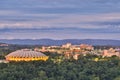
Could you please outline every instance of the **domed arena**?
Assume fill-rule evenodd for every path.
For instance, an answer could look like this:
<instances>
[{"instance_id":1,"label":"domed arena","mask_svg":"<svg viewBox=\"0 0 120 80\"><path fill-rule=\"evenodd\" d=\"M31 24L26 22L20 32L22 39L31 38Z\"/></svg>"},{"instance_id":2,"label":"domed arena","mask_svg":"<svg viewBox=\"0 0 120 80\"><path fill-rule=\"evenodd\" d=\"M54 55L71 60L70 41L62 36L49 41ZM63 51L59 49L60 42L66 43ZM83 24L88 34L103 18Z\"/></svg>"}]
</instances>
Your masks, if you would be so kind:
<instances>
[{"instance_id":1,"label":"domed arena","mask_svg":"<svg viewBox=\"0 0 120 80\"><path fill-rule=\"evenodd\" d=\"M42 53L41 52L33 51L30 49L21 49L23 50L18 50L11 53L6 56L5 57L7 61L35 61L39 60L46 61L49 57Z\"/></svg>"}]
</instances>

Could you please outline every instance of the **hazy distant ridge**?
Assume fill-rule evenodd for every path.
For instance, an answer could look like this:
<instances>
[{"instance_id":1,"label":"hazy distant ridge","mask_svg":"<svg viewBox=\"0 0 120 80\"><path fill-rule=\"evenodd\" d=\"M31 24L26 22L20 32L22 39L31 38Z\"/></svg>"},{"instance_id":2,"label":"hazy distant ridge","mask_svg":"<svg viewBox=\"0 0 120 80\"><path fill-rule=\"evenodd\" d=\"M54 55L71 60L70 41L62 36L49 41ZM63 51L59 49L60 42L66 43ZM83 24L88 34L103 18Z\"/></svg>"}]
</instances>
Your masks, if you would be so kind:
<instances>
[{"instance_id":1,"label":"hazy distant ridge","mask_svg":"<svg viewBox=\"0 0 120 80\"><path fill-rule=\"evenodd\" d=\"M61 45L69 42L73 44L82 44L82 43L94 45L107 45L120 46L120 40L108 40L94 39L69 39L59 40L45 39L39 39L35 40L29 39L12 39L14 40L1 39L0 42L3 43L13 44L28 45Z\"/></svg>"}]
</instances>

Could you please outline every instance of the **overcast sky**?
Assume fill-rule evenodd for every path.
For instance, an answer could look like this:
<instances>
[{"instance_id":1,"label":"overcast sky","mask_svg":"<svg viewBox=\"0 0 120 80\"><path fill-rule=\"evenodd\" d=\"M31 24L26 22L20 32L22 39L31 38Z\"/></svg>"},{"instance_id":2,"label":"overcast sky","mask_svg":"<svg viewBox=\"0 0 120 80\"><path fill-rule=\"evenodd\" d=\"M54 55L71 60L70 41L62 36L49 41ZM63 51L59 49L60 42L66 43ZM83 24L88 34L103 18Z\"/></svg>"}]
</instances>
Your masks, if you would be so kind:
<instances>
[{"instance_id":1,"label":"overcast sky","mask_svg":"<svg viewBox=\"0 0 120 80\"><path fill-rule=\"evenodd\" d=\"M0 0L0 39L40 39L44 38L57 39L111 39L120 40L120 0Z\"/></svg>"}]
</instances>

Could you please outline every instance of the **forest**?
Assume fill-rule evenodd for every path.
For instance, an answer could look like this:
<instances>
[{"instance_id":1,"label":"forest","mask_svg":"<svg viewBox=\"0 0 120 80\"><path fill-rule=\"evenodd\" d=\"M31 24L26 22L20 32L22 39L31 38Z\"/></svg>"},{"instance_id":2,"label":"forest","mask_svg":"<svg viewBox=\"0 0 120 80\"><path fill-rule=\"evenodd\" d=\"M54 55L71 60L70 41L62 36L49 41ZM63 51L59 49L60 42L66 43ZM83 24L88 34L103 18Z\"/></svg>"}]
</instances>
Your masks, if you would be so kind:
<instances>
[{"instance_id":1,"label":"forest","mask_svg":"<svg viewBox=\"0 0 120 80\"><path fill-rule=\"evenodd\" d=\"M84 56L80 56L78 60L70 59L65 59L64 56L59 54L46 52L45 54L49 56L50 57L46 62L42 61L23 62L16 62L4 63L0 63L0 80L120 80L120 59L118 57L114 56L110 58L104 58L107 60L101 61L97 61L97 62L92 60L92 59L98 57L96 56L90 55ZM22 47L9 47L11 48L5 47L7 48L0 48L0 59L4 59L4 57L3 56L16 49L24 48ZM30 48L32 48L31 46Z\"/></svg>"}]
</instances>

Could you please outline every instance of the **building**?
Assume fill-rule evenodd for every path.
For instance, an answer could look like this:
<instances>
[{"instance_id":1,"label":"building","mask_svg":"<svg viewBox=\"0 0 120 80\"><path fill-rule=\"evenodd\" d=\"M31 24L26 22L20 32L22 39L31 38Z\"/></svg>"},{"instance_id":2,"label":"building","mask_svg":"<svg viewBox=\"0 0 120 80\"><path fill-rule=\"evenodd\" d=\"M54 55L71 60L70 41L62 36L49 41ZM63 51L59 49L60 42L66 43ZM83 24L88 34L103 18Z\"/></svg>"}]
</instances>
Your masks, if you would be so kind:
<instances>
[{"instance_id":1,"label":"building","mask_svg":"<svg viewBox=\"0 0 120 80\"><path fill-rule=\"evenodd\" d=\"M78 60L80 55L81 54L74 54L73 57L73 59Z\"/></svg>"},{"instance_id":2,"label":"building","mask_svg":"<svg viewBox=\"0 0 120 80\"><path fill-rule=\"evenodd\" d=\"M120 48L118 48L114 49L118 52L120 52Z\"/></svg>"},{"instance_id":3,"label":"building","mask_svg":"<svg viewBox=\"0 0 120 80\"><path fill-rule=\"evenodd\" d=\"M72 58L73 55L71 51L68 51L64 53L65 58L68 59Z\"/></svg>"},{"instance_id":4,"label":"building","mask_svg":"<svg viewBox=\"0 0 120 80\"><path fill-rule=\"evenodd\" d=\"M73 45L71 43L67 43L63 45L62 44L62 48L69 48Z\"/></svg>"},{"instance_id":5,"label":"building","mask_svg":"<svg viewBox=\"0 0 120 80\"><path fill-rule=\"evenodd\" d=\"M18 50L11 53L6 56L5 57L7 61L35 61L39 60L46 61L49 57L42 53L41 52L33 51L30 49L21 49L23 50Z\"/></svg>"},{"instance_id":6,"label":"building","mask_svg":"<svg viewBox=\"0 0 120 80\"><path fill-rule=\"evenodd\" d=\"M0 47L6 47L10 45L7 44L0 44Z\"/></svg>"},{"instance_id":7,"label":"building","mask_svg":"<svg viewBox=\"0 0 120 80\"><path fill-rule=\"evenodd\" d=\"M85 44L81 44L80 47L82 49L90 50L94 50L94 47L91 45Z\"/></svg>"},{"instance_id":8,"label":"building","mask_svg":"<svg viewBox=\"0 0 120 80\"><path fill-rule=\"evenodd\" d=\"M104 50L102 56L105 57L110 57L115 56L120 57L120 52L119 52L112 48L108 49L110 50Z\"/></svg>"},{"instance_id":9,"label":"building","mask_svg":"<svg viewBox=\"0 0 120 80\"><path fill-rule=\"evenodd\" d=\"M9 61L4 60L0 60L0 63L9 63Z\"/></svg>"},{"instance_id":10,"label":"building","mask_svg":"<svg viewBox=\"0 0 120 80\"><path fill-rule=\"evenodd\" d=\"M70 50L81 50L80 47L80 45L72 45L70 48Z\"/></svg>"}]
</instances>

